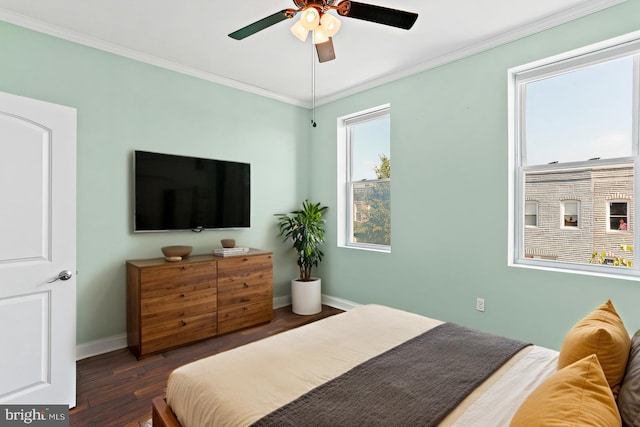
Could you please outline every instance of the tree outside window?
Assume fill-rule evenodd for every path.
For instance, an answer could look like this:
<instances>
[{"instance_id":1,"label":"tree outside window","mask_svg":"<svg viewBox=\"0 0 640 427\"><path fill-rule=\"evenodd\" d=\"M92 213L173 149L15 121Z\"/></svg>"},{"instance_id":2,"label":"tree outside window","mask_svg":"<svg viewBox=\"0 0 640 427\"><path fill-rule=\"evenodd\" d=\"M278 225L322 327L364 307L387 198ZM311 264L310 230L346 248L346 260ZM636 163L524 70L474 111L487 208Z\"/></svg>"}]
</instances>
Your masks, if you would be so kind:
<instances>
[{"instance_id":1,"label":"tree outside window","mask_svg":"<svg viewBox=\"0 0 640 427\"><path fill-rule=\"evenodd\" d=\"M391 173L390 158L381 153L380 158L381 164L374 167L377 178L376 182L366 182L362 184L354 183L354 212L358 214L354 216L353 238L354 242L363 243L387 245L391 245L391 217L390 194L390 183Z\"/></svg>"}]
</instances>

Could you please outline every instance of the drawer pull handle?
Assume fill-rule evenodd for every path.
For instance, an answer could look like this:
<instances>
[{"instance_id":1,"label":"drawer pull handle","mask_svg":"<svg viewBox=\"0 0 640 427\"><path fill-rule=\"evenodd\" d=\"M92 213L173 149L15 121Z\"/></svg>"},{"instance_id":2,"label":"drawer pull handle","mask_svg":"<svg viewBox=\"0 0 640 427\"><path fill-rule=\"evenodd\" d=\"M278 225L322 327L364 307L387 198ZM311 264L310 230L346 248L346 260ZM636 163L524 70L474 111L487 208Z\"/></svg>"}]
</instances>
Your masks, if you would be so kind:
<instances>
[{"instance_id":1,"label":"drawer pull handle","mask_svg":"<svg viewBox=\"0 0 640 427\"><path fill-rule=\"evenodd\" d=\"M182 327L186 326L186 322L183 320L181 320L181 325Z\"/></svg>"},{"instance_id":2,"label":"drawer pull handle","mask_svg":"<svg viewBox=\"0 0 640 427\"><path fill-rule=\"evenodd\" d=\"M181 296L179 297L184 298L185 296L185 294L183 293L179 295Z\"/></svg>"}]
</instances>

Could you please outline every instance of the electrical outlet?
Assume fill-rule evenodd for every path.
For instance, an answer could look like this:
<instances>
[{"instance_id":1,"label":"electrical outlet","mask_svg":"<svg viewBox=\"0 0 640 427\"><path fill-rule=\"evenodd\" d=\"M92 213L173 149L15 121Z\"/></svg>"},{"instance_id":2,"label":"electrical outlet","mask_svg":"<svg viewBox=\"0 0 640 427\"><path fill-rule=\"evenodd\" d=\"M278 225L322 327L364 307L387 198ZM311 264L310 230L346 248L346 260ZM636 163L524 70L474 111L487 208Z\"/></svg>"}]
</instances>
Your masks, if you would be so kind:
<instances>
[{"instance_id":1,"label":"electrical outlet","mask_svg":"<svg viewBox=\"0 0 640 427\"><path fill-rule=\"evenodd\" d=\"M482 312L486 311L485 310L485 300L482 298L477 298L476 301L476 310Z\"/></svg>"}]
</instances>

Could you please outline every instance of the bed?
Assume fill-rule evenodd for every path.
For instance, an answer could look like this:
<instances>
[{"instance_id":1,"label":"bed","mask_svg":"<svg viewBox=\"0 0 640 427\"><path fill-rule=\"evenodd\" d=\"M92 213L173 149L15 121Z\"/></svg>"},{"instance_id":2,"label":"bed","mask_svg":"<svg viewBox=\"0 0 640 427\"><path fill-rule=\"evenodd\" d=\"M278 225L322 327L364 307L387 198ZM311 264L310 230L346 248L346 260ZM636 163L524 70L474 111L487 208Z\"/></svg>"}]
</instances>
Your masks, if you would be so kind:
<instances>
[{"instance_id":1,"label":"bed","mask_svg":"<svg viewBox=\"0 0 640 427\"><path fill-rule=\"evenodd\" d=\"M166 395L153 400L153 427L341 425L372 425L507 426L535 392L558 373L559 351L488 334L415 314L380 305L364 305L334 316L182 366L169 376Z\"/></svg>"}]
</instances>

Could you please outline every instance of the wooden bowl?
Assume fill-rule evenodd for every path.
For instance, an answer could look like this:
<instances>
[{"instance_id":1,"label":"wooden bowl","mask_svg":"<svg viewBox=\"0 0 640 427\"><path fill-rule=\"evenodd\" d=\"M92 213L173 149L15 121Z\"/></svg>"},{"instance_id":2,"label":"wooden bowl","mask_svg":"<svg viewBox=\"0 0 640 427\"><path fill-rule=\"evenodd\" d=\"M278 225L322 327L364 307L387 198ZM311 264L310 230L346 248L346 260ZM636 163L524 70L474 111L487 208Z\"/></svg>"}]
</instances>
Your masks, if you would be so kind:
<instances>
[{"instance_id":1,"label":"wooden bowl","mask_svg":"<svg viewBox=\"0 0 640 427\"><path fill-rule=\"evenodd\" d=\"M192 251L192 246L168 246L160 248L165 257L171 258L174 257L178 257L183 258L188 256Z\"/></svg>"},{"instance_id":2,"label":"wooden bowl","mask_svg":"<svg viewBox=\"0 0 640 427\"><path fill-rule=\"evenodd\" d=\"M234 239L222 239L221 242L221 244L223 248L234 248L236 243Z\"/></svg>"}]
</instances>

